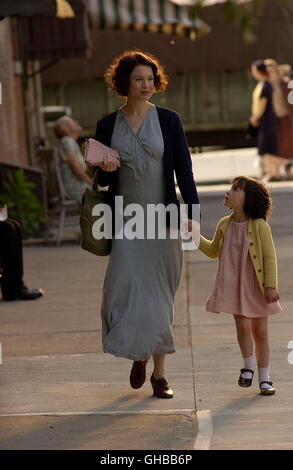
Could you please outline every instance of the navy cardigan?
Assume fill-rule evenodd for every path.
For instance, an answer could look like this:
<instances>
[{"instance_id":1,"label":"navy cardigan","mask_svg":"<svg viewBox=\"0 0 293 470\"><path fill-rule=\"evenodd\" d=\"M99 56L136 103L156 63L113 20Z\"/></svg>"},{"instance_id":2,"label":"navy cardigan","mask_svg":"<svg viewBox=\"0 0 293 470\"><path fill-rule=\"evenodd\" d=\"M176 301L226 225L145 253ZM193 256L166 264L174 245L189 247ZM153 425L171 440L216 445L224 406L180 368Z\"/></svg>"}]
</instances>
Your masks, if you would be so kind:
<instances>
[{"instance_id":1,"label":"navy cardigan","mask_svg":"<svg viewBox=\"0 0 293 470\"><path fill-rule=\"evenodd\" d=\"M174 177L174 171L175 171L177 182L184 202L188 208L188 217L192 219L192 204L199 204L198 196L193 176L191 159L185 133L179 115L174 111L156 106L162 133L164 144L164 170L166 186L166 191L165 204L175 203L179 207L179 203L176 193ZM107 115L97 122L96 133L95 138L107 146L111 147L111 138L113 133L117 112L117 110ZM117 177L119 169L113 172L106 172L98 169L98 184L103 187L107 185L114 196L117 194Z\"/></svg>"}]
</instances>

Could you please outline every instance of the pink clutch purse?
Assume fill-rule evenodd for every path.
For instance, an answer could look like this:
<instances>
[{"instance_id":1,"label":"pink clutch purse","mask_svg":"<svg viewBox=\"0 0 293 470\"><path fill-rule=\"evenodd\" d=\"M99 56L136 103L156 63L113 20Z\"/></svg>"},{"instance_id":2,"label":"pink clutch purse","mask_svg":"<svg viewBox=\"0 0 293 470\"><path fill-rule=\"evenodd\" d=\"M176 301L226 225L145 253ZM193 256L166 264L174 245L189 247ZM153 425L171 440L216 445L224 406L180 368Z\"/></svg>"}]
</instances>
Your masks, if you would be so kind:
<instances>
[{"instance_id":1,"label":"pink clutch purse","mask_svg":"<svg viewBox=\"0 0 293 470\"><path fill-rule=\"evenodd\" d=\"M103 163L107 163L111 162L117 164L117 167L120 167L120 158L119 153L115 150L109 147L94 139L90 138L86 140L85 151L85 162L90 166L99 166Z\"/></svg>"}]
</instances>

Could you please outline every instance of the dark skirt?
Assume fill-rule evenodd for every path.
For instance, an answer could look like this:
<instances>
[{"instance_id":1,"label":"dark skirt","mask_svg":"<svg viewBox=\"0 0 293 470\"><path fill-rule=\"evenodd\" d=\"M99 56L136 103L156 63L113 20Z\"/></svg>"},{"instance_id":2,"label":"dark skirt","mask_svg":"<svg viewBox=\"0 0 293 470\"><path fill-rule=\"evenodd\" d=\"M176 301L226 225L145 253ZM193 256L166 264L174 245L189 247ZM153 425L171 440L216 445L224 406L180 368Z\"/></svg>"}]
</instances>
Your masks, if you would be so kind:
<instances>
[{"instance_id":1,"label":"dark skirt","mask_svg":"<svg viewBox=\"0 0 293 470\"><path fill-rule=\"evenodd\" d=\"M257 144L259 153L261 156L265 154L271 154L279 157L279 151L277 131L277 123L274 123L271 121L268 122L261 122L259 129L258 135L258 139Z\"/></svg>"}]
</instances>

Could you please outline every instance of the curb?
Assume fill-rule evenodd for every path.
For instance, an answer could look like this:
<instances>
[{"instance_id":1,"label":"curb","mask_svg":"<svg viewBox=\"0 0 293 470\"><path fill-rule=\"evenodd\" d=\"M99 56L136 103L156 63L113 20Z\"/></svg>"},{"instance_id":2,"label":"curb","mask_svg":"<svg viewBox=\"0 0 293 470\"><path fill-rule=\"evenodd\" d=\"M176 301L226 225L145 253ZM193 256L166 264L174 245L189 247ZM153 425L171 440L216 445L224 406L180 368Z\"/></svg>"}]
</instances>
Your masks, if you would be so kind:
<instances>
[{"instance_id":1,"label":"curb","mask_svg":"<svg viewBox=\"0 0 293 470\"><path fill-rule=\"evenodd\" d=\"M222 196L230 187L230 183L227 182L226 184L216 184L198 185L197 190L200 198L217 197ZM268 183L268 186L272 194L281 194L293 192L293 181L291 182L280 182Z\"/></svg>"},{"instance_id":2,"label":"curb","mask_svg":"<svg viewBox=\"0 0 293 470\"><path fill-rule=\"evenodd\" d=\"M195 440L194 446L194 450L210 450L211 441L213 433L212 415L210 410L202 410L197 412L198 428L197 436Z\"/></svg>"}]
</instances>

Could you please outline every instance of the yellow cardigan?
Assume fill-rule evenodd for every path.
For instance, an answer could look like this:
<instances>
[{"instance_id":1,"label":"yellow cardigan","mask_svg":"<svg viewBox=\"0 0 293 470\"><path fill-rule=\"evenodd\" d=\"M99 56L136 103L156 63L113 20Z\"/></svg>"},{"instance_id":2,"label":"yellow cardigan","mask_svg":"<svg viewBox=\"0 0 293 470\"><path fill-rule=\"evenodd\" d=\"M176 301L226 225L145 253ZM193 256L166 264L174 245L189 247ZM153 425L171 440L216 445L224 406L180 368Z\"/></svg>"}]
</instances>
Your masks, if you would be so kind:
<instances>
[{"instance_id":1,"label":"yellow cardigan","mask_svg":"<svg viewBox=\"0 0 293 470\"><path fill-rule=\"evenodd\" d=\"M250 240L249 246L249 250L255 271L262 292L264 295L266 287L277 288L277 262L275 249L270 227L266 221L260 218L256 219L249 219L248 224L248 236ZM232 214L221 219L218 224L212 241L208 240L202 236L200 238L199 250L209 257L213 259L219 258L225 232L232 218L233 214Z\"/></svg>"}]
</instances>

